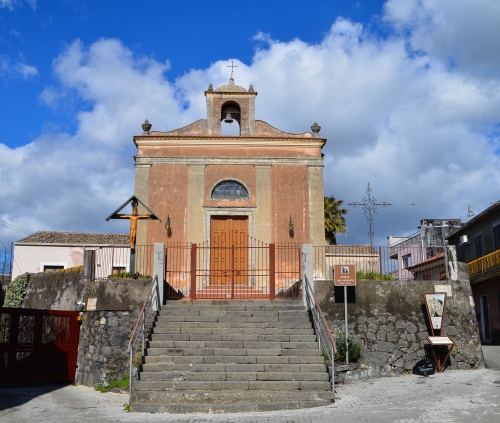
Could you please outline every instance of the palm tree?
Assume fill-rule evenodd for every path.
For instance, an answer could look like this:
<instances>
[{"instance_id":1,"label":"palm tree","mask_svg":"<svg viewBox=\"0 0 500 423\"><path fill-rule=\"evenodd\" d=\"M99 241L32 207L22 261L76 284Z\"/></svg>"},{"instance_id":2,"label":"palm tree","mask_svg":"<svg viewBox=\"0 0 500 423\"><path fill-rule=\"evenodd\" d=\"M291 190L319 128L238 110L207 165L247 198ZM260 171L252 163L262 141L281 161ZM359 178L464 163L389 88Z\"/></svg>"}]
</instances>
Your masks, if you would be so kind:
<instances>
[{"instance_id":1,"label":"palm tree","mask_svg":"<svg viewBox=\"0 0 500 423\"><path fill-rule=\"evenodd\" d=\"M344 216L348 213L348 209L338 208L345 202L342 200L337 200L332 196L330 197L324 197L324 209L325 231L325 238L330 245L337 245L336 235L339 233L346 235L348 229L345 220Z\"/></svg>"}]
</instances>

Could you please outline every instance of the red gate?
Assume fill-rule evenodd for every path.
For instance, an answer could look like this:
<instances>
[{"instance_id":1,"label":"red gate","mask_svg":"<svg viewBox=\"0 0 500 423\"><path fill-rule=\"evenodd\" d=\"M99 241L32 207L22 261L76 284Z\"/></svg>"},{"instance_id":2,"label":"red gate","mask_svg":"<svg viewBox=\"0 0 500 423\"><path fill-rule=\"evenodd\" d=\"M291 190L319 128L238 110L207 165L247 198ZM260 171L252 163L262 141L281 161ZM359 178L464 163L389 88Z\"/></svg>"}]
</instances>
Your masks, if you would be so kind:
<instances>
[{"instance_id":1,"label":"red gate","mask_svg":"<svg viewBox=\"0 0 500 423\"><path fill-rule=\"evenodd\" d=\"M70 381L74 383L78 345L79 328L77 318L79 313L75 311L64 311L10 308L0 308L0 382L28 380L33 381Z\"/></svg>"}]
</instances>

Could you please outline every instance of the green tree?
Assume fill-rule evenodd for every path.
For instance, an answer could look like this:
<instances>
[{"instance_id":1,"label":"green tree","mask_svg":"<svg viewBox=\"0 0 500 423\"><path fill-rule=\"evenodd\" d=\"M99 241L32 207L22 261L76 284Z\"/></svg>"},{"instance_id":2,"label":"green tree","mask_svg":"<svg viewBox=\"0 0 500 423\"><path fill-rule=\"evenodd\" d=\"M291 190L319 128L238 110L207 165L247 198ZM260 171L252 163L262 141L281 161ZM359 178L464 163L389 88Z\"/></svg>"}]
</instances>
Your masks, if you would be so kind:
<instances>
[{"instance_id":1,"label":"green tree","mask_svg":"<svg viewBox=\"0 0 500 423\"><path fill-rule=\"evenodd\" d=\"M336 235L340 233L346 235L348 227L347 227L344 216L348 213L347 209L340 208L344 201L342 200L337 200L332 196L330 197L324 197L324 210L325 232L326 241L331 245L337 245Z\"/></svg>"}]
</instances>

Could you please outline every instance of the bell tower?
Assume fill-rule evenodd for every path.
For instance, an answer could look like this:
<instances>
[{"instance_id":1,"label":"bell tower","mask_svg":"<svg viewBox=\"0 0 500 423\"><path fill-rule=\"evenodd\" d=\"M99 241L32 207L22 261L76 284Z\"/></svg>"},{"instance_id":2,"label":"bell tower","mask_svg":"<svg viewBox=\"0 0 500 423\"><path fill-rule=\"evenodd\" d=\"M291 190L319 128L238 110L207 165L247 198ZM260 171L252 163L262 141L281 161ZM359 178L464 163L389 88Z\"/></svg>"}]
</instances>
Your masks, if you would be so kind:
<instances>
[{"instance_id":1,"label":"bell tower","mask_svg":"<svg viewBox=\"0 0 500 423\"><path fill-rule=\"evenodd\" d=\"M233 78L230 77L229 84L220 86L214 90L211 83L205 92L207 108L207 135L221 136L221 122L224 121L229 123L236 119L240 127L240 136L255 136L255 98L257 94L254 90L251 84L248 91L244 88L235 84Z\"/></svg>"}]
</instances>

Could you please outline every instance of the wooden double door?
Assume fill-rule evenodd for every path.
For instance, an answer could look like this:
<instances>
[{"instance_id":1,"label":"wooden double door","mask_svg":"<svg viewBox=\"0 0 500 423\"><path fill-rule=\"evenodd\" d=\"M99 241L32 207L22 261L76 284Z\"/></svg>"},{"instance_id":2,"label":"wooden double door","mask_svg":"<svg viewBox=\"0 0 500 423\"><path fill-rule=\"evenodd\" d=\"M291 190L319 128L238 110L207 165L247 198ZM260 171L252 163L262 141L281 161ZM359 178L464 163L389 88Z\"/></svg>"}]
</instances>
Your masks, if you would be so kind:
<instances>
[{"instance_id":1,"label":"wooden double door","mask_svg":"<svg viewBox=\"0 0 500 423\"><path fill-rule=\"evenodd\" d=\"M236 285L248 285L248 279L249 258L248 237L248 216L212 216L211 221L210 267L210 285L228 285L233 283Z\"/></svg>"}]
</instances>

